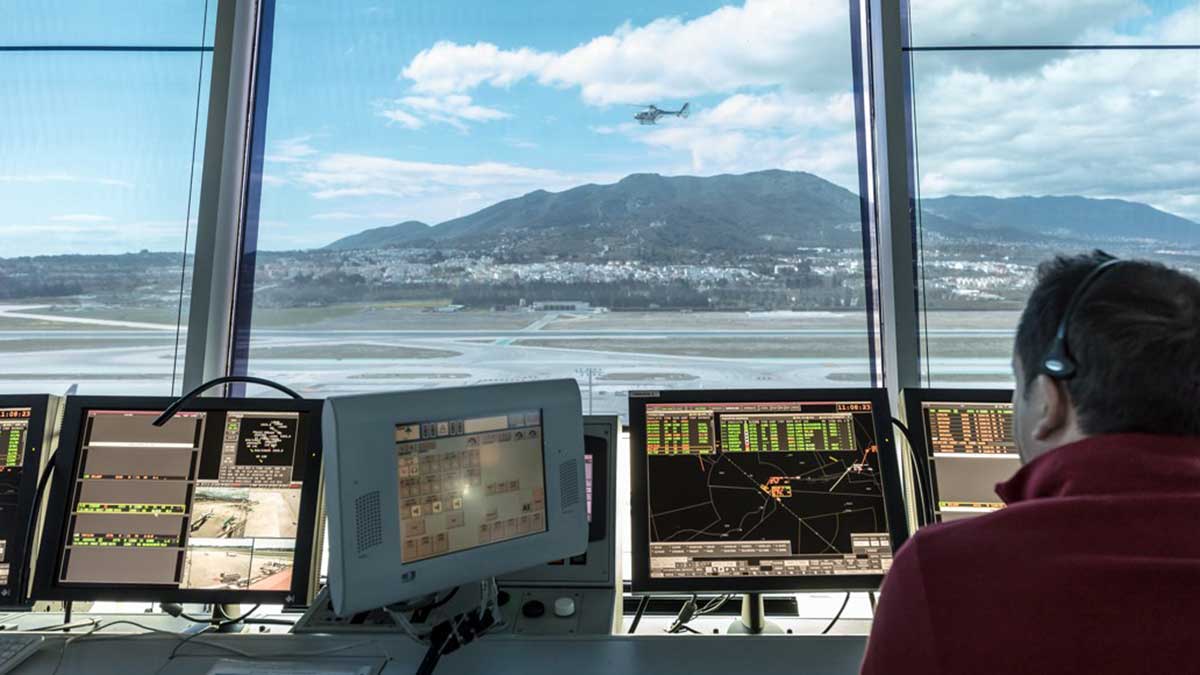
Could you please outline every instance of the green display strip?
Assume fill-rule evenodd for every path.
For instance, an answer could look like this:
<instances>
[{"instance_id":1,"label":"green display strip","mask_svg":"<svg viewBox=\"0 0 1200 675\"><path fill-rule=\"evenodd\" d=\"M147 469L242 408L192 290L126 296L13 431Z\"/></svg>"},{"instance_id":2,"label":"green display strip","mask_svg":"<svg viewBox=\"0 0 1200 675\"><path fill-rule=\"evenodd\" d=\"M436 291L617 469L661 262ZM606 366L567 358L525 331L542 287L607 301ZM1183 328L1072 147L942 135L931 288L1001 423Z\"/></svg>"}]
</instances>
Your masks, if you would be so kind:
<instances>
[{"instance_id":1,"label":"green display strip","mask_svg":"<svg viewBox=\"0 0 1200 675\"><path fill-rule=\"evenodd\" d=\"M117 504L80 502L77 507L77 513L131 514L170 515L184 515L186 511L186 504L149 504L145 503L135 504Z\"/></svg>"},{"instance_id":2,"label":"green display strip","mask_svg":"<svg viewBox=\"0 0 1200 675\"><path fill-rule=\"evenodd\" d=\"M107 547L131 547L160 548L175 547L179 546L179 537L164 535L140 534L93 534L75 533L72 539L72 546Z\"/></svg>"}]
</instances>

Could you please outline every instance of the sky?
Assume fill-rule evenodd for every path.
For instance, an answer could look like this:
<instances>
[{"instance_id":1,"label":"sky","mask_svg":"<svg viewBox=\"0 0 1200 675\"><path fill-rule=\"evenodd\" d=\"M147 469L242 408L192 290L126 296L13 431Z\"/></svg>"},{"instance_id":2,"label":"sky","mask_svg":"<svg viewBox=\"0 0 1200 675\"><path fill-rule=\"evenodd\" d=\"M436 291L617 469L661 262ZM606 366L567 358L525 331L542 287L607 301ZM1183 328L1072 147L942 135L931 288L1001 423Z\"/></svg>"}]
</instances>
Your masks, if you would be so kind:
<instances>
[{"instance_id":1,"label":"sky","mask_svg":"<svg viewBox=\"0 0 1200 675\"><path fill-rule=\"evenodd\" d=\"M560 190L588 182L608 183L634 172L705 175L777 168L808 171L854 191L858 189L847 0L675 0L568 3L545 0L316 3L278 0L267 124L259 248L274 250L320 246L363 229L414 219L435 224L537 189ZM913 56L914 104L922 195L953 194L1077 194L1138 200L1200 221L1200 50L920 52ZM192 53L0 52L0 237L0 256L183 249L191 187L191 221L195 220L207 98L208 56ZM912 41L915 46L1045 44L1200 44L1200 0L910 0ZM182 0L9 0L0 7L0 46L35 44L195 45L212 41L213 2ZM692 116L640 127L631 117L644 104L673 108L690 101ZM201 111L196 165L192 159L196 105Z\"/></svg>"}]
</instances>

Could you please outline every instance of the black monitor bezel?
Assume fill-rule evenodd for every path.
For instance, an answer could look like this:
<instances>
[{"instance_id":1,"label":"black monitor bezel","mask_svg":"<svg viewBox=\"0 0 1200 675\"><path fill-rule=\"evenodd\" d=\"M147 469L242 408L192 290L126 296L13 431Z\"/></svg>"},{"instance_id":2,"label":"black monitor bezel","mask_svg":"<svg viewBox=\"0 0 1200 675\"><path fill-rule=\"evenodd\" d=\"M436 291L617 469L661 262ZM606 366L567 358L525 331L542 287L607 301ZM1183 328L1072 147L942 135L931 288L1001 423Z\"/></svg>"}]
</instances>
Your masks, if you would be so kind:
<instances>
[{"instance_id":1,"label":"black monitor bezel","mask_svg":"<svg viewBox=\"0 0 1200 675\"><path fill-rule=\"evenodd\" d=\"M44 523L33 593L33 598L50 600L178 602L191 603L221 603L282 604L286 606L301 606L307 602L309 578L314 560L313 548L316 512L321 485L321 462L322 448L320 423L323 401L315 399L265 398L197 398L185 405L180 411L204 411L302 412L307 420L308 458L302 490L291 589L275 591L182 589L152 585L125 584L117 585L77 585L60 583L57 572L62 561L64 533L69 519L68 505L72 480L77 473L81 435L87 411L97 409L162 411L176 399L169 397L78 396L67 398Z\"/></svg>"},{"instance_id":2,"label":"black monitor bezel","mask_svg":"<svg viewBox=\"0 0 1200 675\"><path fill-rule=\"evenodd\" d=\"M893 551L898 551L908 537L907 510L904 503L900 470L892 429L890 405L887 390L874 388L851 388L847 389L789 389L667 390L648 392L629 392L629 404L632 561L631 588L634 593L720 592L726 593L827 591L832 590L878 590L885 574L773 577L654 579L649 574L649 537L646 481L645 424L647 403L739 402L782 402L870 401L877 438L884 491L884 504Z\"/></svg>"},{"instance_id":3,"label":"black monitor bezel","mask_svg":"<svg viewBox=\"0 0 1200 675\"><path fill-rule=\"evenodd\" d=\"M16 588L16 596L10 595L0 599L0 607L25 607L30 603L29 582L34 573L32 554L38 543L28 531L30 514L35 507L35 493L41 473L41 456L52 449L47 446L48 417L52 395L48 394L0 394L0 408L27 408L31 410L22 467L28 469L22 473L17 504L18 519L25 523L22 534L26 538L18 544L21 548L18 559L14 560L13 542L8 543L6 558L10 565L8 589ZM36 532L38 521L34 520L33 527ZM29 550L25 550L25 541L29 542Z\"/></svg>"},{"instance_id":4,"label":"black monitor bezel","mask_svg":"<svg viewBox=\"0 0 1200 675\"><path fill-rule=\"evenodd\" d=\"M942 402L953 403L1012 403L1014 389L964 388L905 388L902 393L906 425L915 442L920 444L916 454L924 460L915 468L924 487L924 512L921 517L925 525L941 522L938 513L937 473L922 405L928 403Z\"/></svg>"}]
</instances>

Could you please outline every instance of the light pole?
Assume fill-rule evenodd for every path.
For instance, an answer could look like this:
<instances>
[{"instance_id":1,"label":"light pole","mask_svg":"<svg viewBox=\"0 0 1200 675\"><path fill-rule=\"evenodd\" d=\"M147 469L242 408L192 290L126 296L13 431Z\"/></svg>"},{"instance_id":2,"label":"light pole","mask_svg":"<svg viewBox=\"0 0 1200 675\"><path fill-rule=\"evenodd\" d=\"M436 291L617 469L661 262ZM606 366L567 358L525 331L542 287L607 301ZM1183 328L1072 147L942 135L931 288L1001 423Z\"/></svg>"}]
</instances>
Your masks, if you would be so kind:
<instances>
[{"instance_id":1,"label":"light pole","mask_svg":"<svg viewBox=\"0 0 1200 675\"><path fill-rule=\"evenodd\" d=\"M598 376L603 374L603 370L595 367L588 367L584 368L577 368L576 372L579 376L587 378L588 403L587 414L591 415L593 407L593 377Z\"/></svg>"}]
</instances>

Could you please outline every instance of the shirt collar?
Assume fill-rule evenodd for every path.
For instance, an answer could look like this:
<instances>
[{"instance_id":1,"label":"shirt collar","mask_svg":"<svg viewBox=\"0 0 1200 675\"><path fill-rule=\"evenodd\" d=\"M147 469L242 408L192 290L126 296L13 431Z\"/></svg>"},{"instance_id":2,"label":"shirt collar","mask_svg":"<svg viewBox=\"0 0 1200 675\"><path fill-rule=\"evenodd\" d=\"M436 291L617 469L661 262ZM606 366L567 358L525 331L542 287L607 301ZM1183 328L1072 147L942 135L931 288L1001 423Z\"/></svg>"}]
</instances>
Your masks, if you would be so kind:
<instances>
[{"instance_id":1,"label":"shirt collar","mask_svg":"<svg viewBox=\"0 0 1200 675\"><path fill-rule=\"evenodd\" d=\"M1200 493L1200 437L1190 437L1142 434L1111 434L1091 437L1050 450L1021 468L1011 479L996 485L996 493L1008 504L1039 498L1087 495Z\"/></svg>"}]
</instances>

